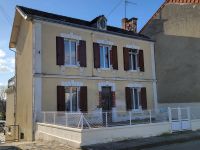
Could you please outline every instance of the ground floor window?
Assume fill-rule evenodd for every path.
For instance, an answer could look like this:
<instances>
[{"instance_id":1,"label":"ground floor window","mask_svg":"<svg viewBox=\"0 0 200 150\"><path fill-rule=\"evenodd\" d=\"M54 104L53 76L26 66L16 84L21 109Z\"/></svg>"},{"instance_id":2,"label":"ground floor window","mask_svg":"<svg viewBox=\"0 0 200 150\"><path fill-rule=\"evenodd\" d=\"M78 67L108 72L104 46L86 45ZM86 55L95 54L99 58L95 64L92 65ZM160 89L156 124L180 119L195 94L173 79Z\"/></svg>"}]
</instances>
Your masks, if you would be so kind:
<instances>
[{"instance_id":1,"label":"ground floor window","mask_svg":"<svg viewBox=\"0 0 200 150\"><path fill-rule=\"evenodd\" d=\"M131 91L132 89L131 93L132 107L133 110L139 110L141 105L140 102L140 89L138 88L132 88Z\"/></svg>"},{"instance_id":2,"label":"ground floor window","mask_svg":"<svg viewBox=\"0 0 200 150\"><path fill-rule=\"evenodd\" d=\"M79 108L79 94L80 88L78 87L65 87L65 107L66 111L71 112L75 112L80 111Z\"/></svg>"}]
</instances>

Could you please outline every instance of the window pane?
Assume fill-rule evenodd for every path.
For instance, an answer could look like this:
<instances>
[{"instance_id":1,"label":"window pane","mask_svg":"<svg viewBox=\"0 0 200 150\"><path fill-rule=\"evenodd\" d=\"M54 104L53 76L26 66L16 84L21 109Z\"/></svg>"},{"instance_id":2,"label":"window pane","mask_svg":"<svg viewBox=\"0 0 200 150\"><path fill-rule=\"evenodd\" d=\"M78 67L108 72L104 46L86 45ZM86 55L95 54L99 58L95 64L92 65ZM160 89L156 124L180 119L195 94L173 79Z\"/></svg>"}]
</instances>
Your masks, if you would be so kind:
<instances>
[{"instance_id":1,"label":"window pane","mask_svg":"<svg viewBox=\"0 0 200 150\"><path fill-rule=\"evenodd\" d=\"M108 47L105 47L105 68L109 68L109 51Z\"/></svg>"},{"instance_id":2,"label":"window pane","mask_svg":"<svg viewBox=\"0 0 200 150\"><path fill-rule=\"evenodd\" d=\"M66 111L70 111L70 89L71 88L67 87L65 89L65 107Z\"/></svg>"},{"instance_id":3,"label":"window pane","mask_svg":"<svg viewBox=\"0 0 200 150\"><path fill-rule=\"evenodd\" d=\"M69 65L70 63L70 54L69 41L67 40L66 39L64 43L65 51L65 64Z\"/></svg>"},{"instance_id":4,"label":"window pane","mask_svg":"<svg viewBox=\"0 0 200 150\"><path fill-rule=\"evenodd\" d=\"M71 44L71 65L76 65L76 42L72 41Z\"/></svg>"},{"instance_id":5,"label":"window pane","mask_svg":"<svg viewBox=\"0 0 200 150\"><path fill-rule=\"evenodd\" d=\"M132 57L132 66L133 68L131 69L136 70L136 63L137 59L136 58L136 54L133 54Z\"/></svg>"},{"instance_id":6,"label":"window pane","mask_svg":"<svg viewBox=\"0 0 200 150\"><path fill-rule=\"evenodd\" d=\"M78 110L77 107L77 88L76 87L72 87L72 111L77 111Z\"/></svg>"},{"instance_id":7,"label":"window pane","mask_svg":"<svg viewBox=\"0 0 200 150\"><path fill-rule=\"evenodd\" d=\"M129 69L132 70L133 70L132 65L132 54L129 54Z\"/></svg>"},{"instance_id":8,"label":"window pane","mask_svg":"<svg viewBox=\"0 0 200 150\"><path fill-rule=\"evenodd\" d=\"M100 67L103 68L104 68L104 59L103 46L100 46Z\"/></svg>"},{"instance_id":9,"label":"window pane","mask_svg":"<svg viewBox=\"0 0 200 150\"><path fill-rule=\"evenodd\" d=\"M137 89L134 89L134 99L135 105L135 109L139 109L138 96L138 94Z\"/></svg>"}]
</instances>

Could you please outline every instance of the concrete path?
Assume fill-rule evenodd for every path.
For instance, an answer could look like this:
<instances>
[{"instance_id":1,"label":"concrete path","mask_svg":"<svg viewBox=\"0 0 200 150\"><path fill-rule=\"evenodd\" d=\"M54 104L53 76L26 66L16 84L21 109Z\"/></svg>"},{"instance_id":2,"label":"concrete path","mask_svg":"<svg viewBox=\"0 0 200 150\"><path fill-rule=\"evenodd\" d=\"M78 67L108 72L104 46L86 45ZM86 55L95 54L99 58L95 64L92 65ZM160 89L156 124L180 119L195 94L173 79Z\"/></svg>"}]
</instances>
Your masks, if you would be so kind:
<instances>
[{"instance_id":1,"label":"concrete path","mask_svg":"<svg viewBox=\"0 0 200 150\"><path fill-rule=\"evenodd\" d=\"M54 141L37 141L33 142L18 142L2 144L0 146L0 150L81 150L79 149L72 148L68 146L65 144Z\"/></svg>"}]
</instances>

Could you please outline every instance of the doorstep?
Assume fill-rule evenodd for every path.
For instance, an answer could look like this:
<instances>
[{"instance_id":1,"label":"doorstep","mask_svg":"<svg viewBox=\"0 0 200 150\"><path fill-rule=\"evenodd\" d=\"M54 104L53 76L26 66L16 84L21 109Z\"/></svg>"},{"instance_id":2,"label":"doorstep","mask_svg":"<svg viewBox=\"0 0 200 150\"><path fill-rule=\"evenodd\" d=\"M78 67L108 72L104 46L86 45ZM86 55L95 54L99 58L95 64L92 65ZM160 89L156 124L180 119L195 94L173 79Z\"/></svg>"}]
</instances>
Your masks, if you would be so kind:
<instances>
[{"instance_id":1,"label":"doorstep","mask_svg":"<svg viewBox=\"0 0 200 150\"><path fill-rule=\"evenodd\" d=\"M123 141L106 143L102 144L98 144L87 146L82 147L83 150L133 150L133 148L136 149L151 148L153 147L166 145L185 142L187 141L198 140L200 139L200 131L185 131L183 132L178 132L170 134L164 134L159 136L146 138L134 139L127 140Z\"/></svg>"}]
</instances>

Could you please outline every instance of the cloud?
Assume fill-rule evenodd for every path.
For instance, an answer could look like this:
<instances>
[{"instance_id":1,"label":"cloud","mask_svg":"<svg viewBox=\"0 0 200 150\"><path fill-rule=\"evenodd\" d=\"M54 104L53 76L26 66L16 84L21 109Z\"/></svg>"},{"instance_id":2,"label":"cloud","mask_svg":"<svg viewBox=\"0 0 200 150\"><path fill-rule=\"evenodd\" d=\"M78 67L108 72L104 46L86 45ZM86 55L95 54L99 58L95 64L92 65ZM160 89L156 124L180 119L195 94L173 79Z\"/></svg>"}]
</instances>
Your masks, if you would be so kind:
<instances>
[{"instance_id":1,"label":"cloud","mask_svg":"<svg viewBox=\"0 0 200 150\"><path fill-rule=\"evenodd\" d=\"M15 62L15 58L13 57L6 57L6 53L1 49L0 50L0 73L14 73Z\"/></svg>"},{"instance_id":2,"label":"cloud","mask_svg":"<svg viewBox=\"0 0 200 150\"><path fill-rule=\"evenodd\" d=\"M0 50L0 58L2 58L6 56L6 54L1 48Z\"/></svg>"}]
</instances>

